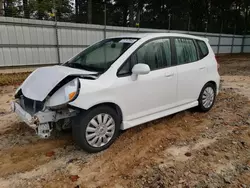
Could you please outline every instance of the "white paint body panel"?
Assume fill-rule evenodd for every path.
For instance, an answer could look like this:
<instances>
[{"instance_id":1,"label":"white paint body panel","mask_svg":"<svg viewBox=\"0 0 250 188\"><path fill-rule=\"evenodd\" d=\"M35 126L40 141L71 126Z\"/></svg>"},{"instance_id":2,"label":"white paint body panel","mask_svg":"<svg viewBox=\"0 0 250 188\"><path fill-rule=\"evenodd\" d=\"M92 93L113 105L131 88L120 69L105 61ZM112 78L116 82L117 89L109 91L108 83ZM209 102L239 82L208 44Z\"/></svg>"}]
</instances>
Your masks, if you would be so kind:
<instances>
[{"instance_id":1,"label":"white paint body panel","mask_svg":"<svg viewBox=\"0 0 250 188\"><path fill-rule=\"evenodd\" d=\"M186 104L194 101L198 99L200 94L201 90L206 83L210 81L214 81L216 83L217 87L218 88L219 88L220 81L220 77L217 70L217 65L215 57L213 51L207 42L206 42L208 46L209 50L209 54L204 58L203 59L196 62L177 66L178 78L178 91L177 89L178 96L177 101L178 99L178 105Z\"/></svg>"},{"instance_id":2,"label":"white paint body panel","mask_svg":"<svg viewBox=\"0 0 250 188\"><path fill-rule=\"evenodd\" d=\"M151 35L143 34L138 35L132 35L132 37L142 37L139 41L124 53L112 66L108 71L97 80L81 80L81 84L86 89L82 89L78 97L71 105L85 109L88 109L96 105L103 103L113 103L119 106L122 112L123 122L122 129L126 129L143 123L169 115L198 105L198 97L204 85L210 81L214 81L219 89L220 77L217 70L217 65L214 54L206 39L187 35L171 34L155 34ZM140 75L137 80L133 81L131 76L118 78L116 75L118 69L135 50L145 42L153 38L161 37L164 36L180 36L190 38L199 39L205 41L209 48L209 55L205 58L197 62L153 71L146 75Z\"/></svg>"},{"instance_id":3,"label":"white paint body panel","mask_svg":"<svg viewBox=\"0 0 250 188\"><path fill-rule=\"evenodd\" d=\"M78 96L70 105L86 110L103 103L111 103L115 104L121 109L123 121L120 129L127 129L134 126L156 119L184 110L194 107L198 105L198 98L203 87L206 83L212 81L216 83L218 92L220 77L217 70L217 64L212 49L208 44L208 40L203 38L188 35L167 33L159 34L145 34L126 36L127 37L136 37L140 39L113 63L110 68L96 80L80 79L81 88ZM209 48L209 55L203 59L193 63L160 69L152 71L148 74L144 75L139 75L137 79L133 80L131 76L123 77L117 77L117 72L120 67L134 51L140 47L144 43L152 39L164 37L174 37L176 36L197 39L205 41ZM24 91L24 95L33 99L44 99L57 83L68 75L73 74L88 74L92 72L63 67L56 66L51 68L44 68L35 72L25 81L21 87ZM43 75L49 75L46 77Z\"/></svg>"},{"instance_id":4,"label":"white paint body panel","mask_svg":"<svg viewBox=\"0 0 250 188\"><path fill-rule=\"evenodd\" d=\"M53 66L51 67L47 67L39 68L36 70L31 74L29 76L23 83L20 87L21 89L22 87L22 92L24 96L34 100L41 101L42 101L46 98L49 93L59 82L65 78L70 75L81 74L90 74L94 72L85 71L62 66Z\"/></svg>"}]
</instances>

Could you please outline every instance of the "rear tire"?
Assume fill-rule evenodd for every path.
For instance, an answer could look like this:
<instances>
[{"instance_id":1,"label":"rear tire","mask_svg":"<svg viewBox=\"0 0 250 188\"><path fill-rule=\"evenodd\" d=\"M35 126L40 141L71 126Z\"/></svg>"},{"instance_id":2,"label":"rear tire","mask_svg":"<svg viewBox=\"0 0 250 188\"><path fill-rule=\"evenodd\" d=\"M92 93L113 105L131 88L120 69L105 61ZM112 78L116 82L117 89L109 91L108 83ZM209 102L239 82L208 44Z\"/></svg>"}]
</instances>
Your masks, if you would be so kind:
<instances>
[{"instance_id":1,"label":"rear tire","mask_svg":"<svg viewBox=\"0 0 250 188\"><path fill-rule=\"evenodd\" d=\"M216 87L211 83L207 83L203 88L201 92L198 100L199 104L198 108L199 108L200 111L204 112L208 112L213 106L215 101L216 95Z\"/></svg>"},{"instance_id":2,"label":"rear tire","mask_svg":"<svg viewBox=\"0 0 250 188\"><path fill-rule=\"evenodd\" d=\"M117 137L119 133L120 127L120 119L117 113L114 109L110 107L105 105L106 106L100 106L81 113L78 116L73 123L72 128L73 138L75 141L81 148L90 153L94 153L102 151L106 149L114 142Z\"/></svg>"}]
</instances>

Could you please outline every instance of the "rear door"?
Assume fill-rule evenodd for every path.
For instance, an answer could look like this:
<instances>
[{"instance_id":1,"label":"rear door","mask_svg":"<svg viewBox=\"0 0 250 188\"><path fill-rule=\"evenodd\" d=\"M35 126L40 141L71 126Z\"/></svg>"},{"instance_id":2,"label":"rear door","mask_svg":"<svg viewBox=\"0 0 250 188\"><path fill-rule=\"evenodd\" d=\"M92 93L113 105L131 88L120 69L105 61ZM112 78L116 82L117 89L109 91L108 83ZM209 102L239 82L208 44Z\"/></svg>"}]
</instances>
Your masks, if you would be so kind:
<instances>
[{"instance_id":1,"label":"rear door","mask_svg":"<svg viewBox=\"0 0 250 188\"><path fill-rule=\"evenodd\" d=\"M202 88L204 86L207 72L206 69L206 63L199 58L199 50L195 40L188 38L174 38L174 40L177 67L178 77L177 95L178 105L183 105L192 102L196 101L198 98Z\"/></svg>"}]
</instances>

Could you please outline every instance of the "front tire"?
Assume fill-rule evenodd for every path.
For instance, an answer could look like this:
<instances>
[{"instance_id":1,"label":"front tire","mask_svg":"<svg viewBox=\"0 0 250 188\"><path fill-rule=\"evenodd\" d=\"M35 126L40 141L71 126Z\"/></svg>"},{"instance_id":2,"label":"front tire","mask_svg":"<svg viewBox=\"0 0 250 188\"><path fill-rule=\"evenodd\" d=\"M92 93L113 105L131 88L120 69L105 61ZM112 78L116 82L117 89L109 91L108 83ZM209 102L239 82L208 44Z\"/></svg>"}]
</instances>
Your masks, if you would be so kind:
<instances>
[{"instance_id":1,"label":"front tire","mask_svg":"<svg viewBox=\"0 0 250 188\"><path fill-rule=\"evenodd\" d=\"M117 137L119 133L120 127L120 120L118 115L116 111L112 108L108 106L101 106L94 108L80 114L76 119L73 124L72 128L73 138L75 141L81 148L90 153L94 153L102 151L106 149L114 142Z\"/></svg>"},{"instance_id":2,"label":"front tire","mask_svg":"<svg viewBox=\"0 0 250 188\"><path fill-rule=\"evenodd\" d=\"M199 104L199 109L203 112L208 112L213 106L215 101L216 95L216 87L211 83L207 83L203 88L201 92L198 100Z\"/></svg>"}]
</instances>

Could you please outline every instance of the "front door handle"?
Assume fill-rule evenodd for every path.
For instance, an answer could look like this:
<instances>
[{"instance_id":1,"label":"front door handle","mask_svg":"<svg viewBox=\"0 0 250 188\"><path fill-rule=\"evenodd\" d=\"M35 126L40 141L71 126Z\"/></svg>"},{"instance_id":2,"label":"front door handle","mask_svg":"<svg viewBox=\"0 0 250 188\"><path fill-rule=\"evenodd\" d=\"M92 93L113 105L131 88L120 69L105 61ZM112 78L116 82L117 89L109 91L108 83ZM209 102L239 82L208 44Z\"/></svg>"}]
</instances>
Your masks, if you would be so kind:
<instances>
[{"instance_id":1,"label":"front door handle","mask_svg":"<svg viewBox=\"0 0 250 188\"><path fill-rule=\"evenodd\" d=\"M174 73L167 73L166 72L165 77L168 77L169 78L174 76Z\"/></svg>"},{"instance_id":2,"label":"front door handle","mask_svg":"<svg viewBox=\"0 0 250 188\"><path fill-rule=\"evenodd\" d=\"M207 67L203 67L199 68L199 70L205 70L206 68Z\"/></svg>"}]
</instances>

